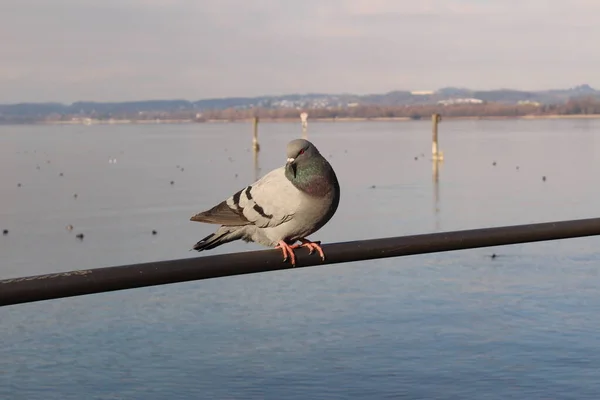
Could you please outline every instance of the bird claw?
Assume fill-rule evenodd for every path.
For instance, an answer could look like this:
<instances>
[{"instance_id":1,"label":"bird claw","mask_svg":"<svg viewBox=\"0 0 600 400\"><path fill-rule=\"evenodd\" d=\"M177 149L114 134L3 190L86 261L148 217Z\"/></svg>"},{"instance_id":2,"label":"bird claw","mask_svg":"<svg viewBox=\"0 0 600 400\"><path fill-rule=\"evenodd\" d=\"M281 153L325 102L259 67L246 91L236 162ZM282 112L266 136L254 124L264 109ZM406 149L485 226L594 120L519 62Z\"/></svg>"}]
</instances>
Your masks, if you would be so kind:
<instances>
[{"instance_id":1,"label":"bird claw","mask_svg":"<svg viewBox=\"0 0 600 400\"><path fill-rule=\"evenodd\" d=\"M320 245L321 242L319 241L312 242L306 239L301 239L299 240L303 243L301 244L296 244L290 247L293 248L291 249L302 247L307 247L309 250L309 255L313 254L315 250L317 251L323 262L324 260L325 262L325 256L323 251Z\"/></svg>"},{"instance_id":2,"label":"bird claw","mask_svg":"<svg viewBox=\"0 0 600 400\"><path fill-rule=\"evenodd\" d=\"M283 241L280 241L276 247L281 249L283 254L283 258L282 262L287 262L289 256L292 267L295 267L295 255L293 251L293 248Z\"/></svg>"},{"instance_id":3,"label":"bird claw","mask_svg":"<svg viewBox=\"0 0 600 400\"><path fill-rule=\"evenodd\" d=\"M300 239L301 244L288 245L286 242L282 241L278 242L277 248L281 249L283 254L283 262L287 262L288 256L293 267L295 267L296 261L294 249L301 247L306 247L309 251L309 255L313 254L316 250L323 262L325 260L325 256L320 244L322 242L318 241L312 242L306 239Z\"/></svg>"}]
</instances>

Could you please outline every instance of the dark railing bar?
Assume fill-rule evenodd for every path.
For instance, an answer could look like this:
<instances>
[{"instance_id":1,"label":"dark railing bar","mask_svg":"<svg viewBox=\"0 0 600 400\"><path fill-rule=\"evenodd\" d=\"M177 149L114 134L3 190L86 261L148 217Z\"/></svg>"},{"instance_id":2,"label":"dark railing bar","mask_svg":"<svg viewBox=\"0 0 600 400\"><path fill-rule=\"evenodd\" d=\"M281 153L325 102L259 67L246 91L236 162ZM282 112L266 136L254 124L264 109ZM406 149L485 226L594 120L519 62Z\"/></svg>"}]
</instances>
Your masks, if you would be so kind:
<instances>
[{"instance_id":1,"label":"dark railing bar","mask_svg":"<svg viewBox=\"0 0 600 400\"><path fill-rule=\"evenodd\" d=\"M0 306L143 287L180 282L271 271L291 268L290 262L283 263L281 250L273 249L146 263L67 272L0 280ZM600 218L575 220L467 230L326 244L322 246L326 255L324 262L315 254L309 256L306 249L297 250L296 268L320 265L457 250L600 235Z\"/></svg>"}]
</instances>

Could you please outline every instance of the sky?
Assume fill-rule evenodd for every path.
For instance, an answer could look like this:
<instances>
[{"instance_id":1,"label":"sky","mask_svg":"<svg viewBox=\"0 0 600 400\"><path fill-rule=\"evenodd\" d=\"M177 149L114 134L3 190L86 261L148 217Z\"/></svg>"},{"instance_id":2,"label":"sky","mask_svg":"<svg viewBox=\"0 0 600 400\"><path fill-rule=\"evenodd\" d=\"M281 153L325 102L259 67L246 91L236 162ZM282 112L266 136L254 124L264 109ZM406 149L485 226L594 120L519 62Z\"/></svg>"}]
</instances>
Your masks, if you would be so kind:
<instances>
[{"instance_id":1,"label":"sky","mask_svg":"<svg viewBox=\"0 0 600 400\"><path fill-rule=\"evenodd\" d=\"M585 83L600 89L600 51L595 49L600 41L600 0L201 0L0 0L0 103L32 102L121 101L156 99L182 99L193 100L218 97L274 95L296 93L383 93L394 90L433 90L448 86L482 89L510 88L528 90L566 88Z\"/></svg>"}]
</instances>

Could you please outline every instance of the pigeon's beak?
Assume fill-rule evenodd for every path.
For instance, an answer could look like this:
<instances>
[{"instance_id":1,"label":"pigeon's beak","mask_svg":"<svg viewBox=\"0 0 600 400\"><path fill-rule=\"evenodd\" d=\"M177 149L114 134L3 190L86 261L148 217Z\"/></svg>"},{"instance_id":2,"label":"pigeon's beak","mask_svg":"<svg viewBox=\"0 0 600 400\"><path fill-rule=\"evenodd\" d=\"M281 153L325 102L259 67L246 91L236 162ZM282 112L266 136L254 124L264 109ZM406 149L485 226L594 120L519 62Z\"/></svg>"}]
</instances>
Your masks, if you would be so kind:
<instances>
[{"instance_id":1,"label":"pigeon's beak","mask_svg":"<svg viewBox=\"0 0 600 400\"><path fill-rule=\"evenodd\" d=\"M296 169L295 158L288 158L287 161L286 168L288 168L292 172L294 177L296 177Z\"/></svg>"}]
</instances>

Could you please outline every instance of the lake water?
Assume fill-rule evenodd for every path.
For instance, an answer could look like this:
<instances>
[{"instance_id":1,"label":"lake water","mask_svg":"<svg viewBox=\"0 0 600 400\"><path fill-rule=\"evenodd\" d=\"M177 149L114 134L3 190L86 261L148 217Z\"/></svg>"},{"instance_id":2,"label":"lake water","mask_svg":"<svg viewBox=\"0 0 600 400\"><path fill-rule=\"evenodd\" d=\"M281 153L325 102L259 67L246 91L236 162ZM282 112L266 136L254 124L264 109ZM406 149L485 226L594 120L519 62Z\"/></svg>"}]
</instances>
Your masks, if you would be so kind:
<instances>
[{"instance_id":1,"label":"lake water","mask_svg":"<svg viewBox=\"0 0 600 400\"><path fill-rule=\"evenodd\" d=\"M161 286L11 306L0 308L0 399L347 399L370 398L453 399L600 399L600 238L593 237L306 268ZM234 242L205 253L187 251L216 227L188 221L190 216L214 205L256 179L249 124L225 124L106 126L0 126L0 228L10 232L0 238L0 279L45 273L261 249L258 245ZM311 238L328 242L593 217L599 216L600 120L443 121L440 126L440 144L446 159L439 167L437 185L432 175L430 122L309 123L309 136L336 169L342 188L341 204L334 218ZM300 124L260 123L259 175L285 163L285 143L300 135Z\"/></svg>"}]
</instances>

